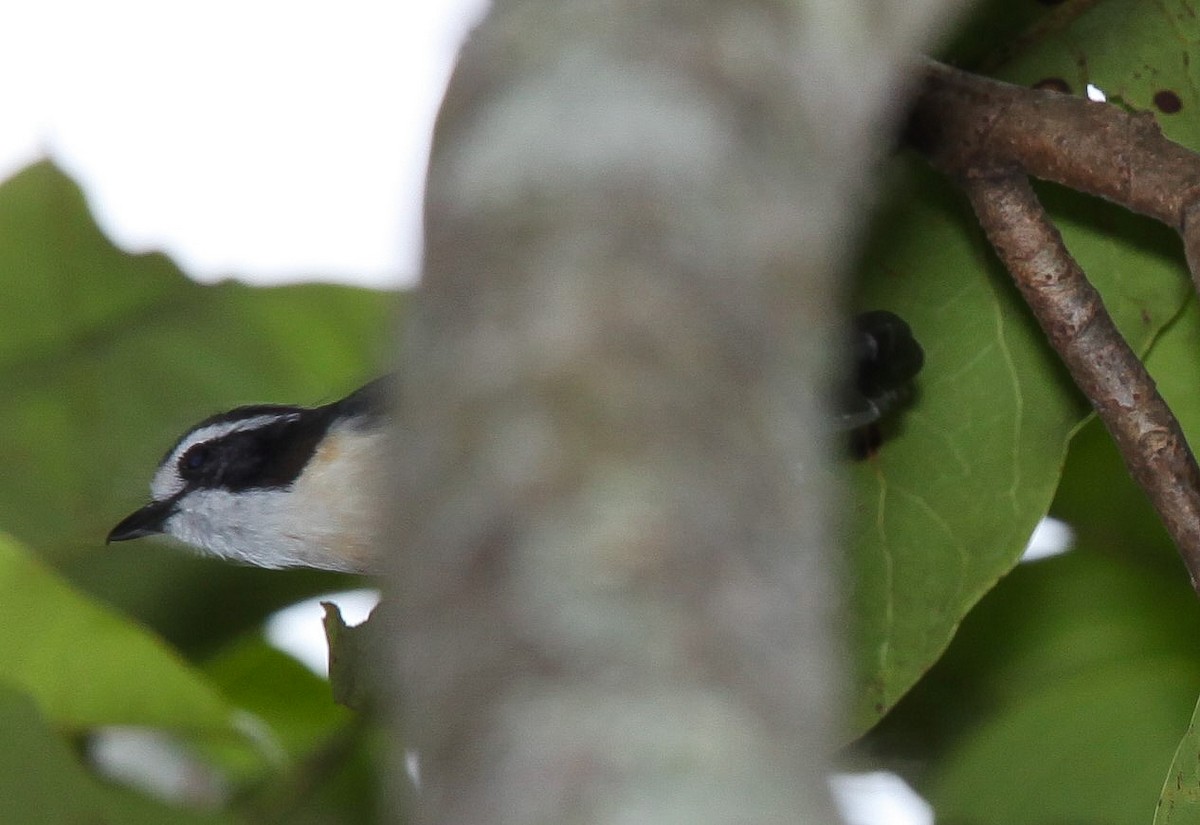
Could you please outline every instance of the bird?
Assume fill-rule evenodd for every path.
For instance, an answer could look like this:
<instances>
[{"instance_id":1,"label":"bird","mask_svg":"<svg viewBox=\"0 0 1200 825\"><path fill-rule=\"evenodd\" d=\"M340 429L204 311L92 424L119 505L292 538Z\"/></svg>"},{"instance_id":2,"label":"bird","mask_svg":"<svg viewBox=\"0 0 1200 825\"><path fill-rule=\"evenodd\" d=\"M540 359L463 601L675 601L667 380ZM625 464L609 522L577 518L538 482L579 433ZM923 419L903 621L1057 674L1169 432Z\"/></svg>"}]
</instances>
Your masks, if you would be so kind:
<instances>
[{"instance_id":1,"label":"bird","mask_svg":"<svg viewBox=\"0 0 1200 825\"><path fill-rule=\"evenodd\" d=\"M187 430L164 455L152 479L151 501L119 522L106 537L109 543L163 534L208 554L239 563L268 568L304 567L367 574L377 570L378 501L384 493L382 457L386 452L394 375L372 381L341 400L315 407L262 404L241 407L206 418ZM857 316L852 343L855 372L840 394L834 429L852 434L852 449L866 457L882 438L874 425L911 399L911 384L923 365L923 352L907 323L891 312L879 310Z\"/></svg>"},{"instance_id":2,"label":"bird","mask_svg":"<svg viewBox=\"0 0 1200 825\"><path fill-rule=\"evenodd\" d=\"M179 438L160 461L151 483L151 501L119 522L106 537L109 544L162 533L207 554L239 563L268 568L302 567L367 574L375 569L376 508L383 474L379 459L386 448L392 377L376 379L336 402L314 407L264 404L239 407L201 420Z\"/></svg>"}]
</instances>

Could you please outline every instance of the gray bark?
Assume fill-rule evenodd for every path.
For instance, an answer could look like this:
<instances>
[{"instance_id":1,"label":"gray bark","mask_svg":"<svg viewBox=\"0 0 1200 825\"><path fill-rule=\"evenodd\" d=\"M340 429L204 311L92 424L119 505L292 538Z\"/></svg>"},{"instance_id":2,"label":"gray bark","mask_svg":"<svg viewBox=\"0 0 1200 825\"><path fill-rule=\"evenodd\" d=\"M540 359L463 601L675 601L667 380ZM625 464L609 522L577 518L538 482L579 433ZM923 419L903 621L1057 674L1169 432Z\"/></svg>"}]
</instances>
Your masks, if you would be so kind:
<instances>
[{"instance_id":1,"label":"gray bark","mask_svg":"<svg viewBox=\"0 0 1200 825\"><path fill-rule=\"evenodd\" d=\"M832 822L824 779L826 756L835 742L841 674L837 621L836 494L825 403L839 331L845 256L866 211L869 171L887 143L909 49L922 45L938 4L911 0L579 2L501 0L465 50L439 120L429 180L424 281L405 339L393 593L401 614L395 629L402 741L421 753L422 789L414 818L421 823L577 823Z\"/></svg>"}]
</instances>

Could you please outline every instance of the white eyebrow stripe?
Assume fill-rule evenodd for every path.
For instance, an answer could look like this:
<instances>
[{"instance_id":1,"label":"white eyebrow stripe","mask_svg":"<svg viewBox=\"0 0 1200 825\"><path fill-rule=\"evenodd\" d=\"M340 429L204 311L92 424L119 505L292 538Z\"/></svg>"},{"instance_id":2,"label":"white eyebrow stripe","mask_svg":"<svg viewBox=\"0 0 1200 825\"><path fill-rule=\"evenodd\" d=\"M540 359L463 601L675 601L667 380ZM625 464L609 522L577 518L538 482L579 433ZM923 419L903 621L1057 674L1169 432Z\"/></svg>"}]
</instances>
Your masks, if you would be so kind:
<instances>
[{"instance_id":1,"label":"white eyebrow stripe","mask_svg":"<svg viewBox=\"0 0 1200 825\"><path fill-rule=\"evenodd\" d=\"M185 481L179 476L176 465L181 455L196 444L217 440L236 432L255 429L264 425L281 421L293 421L300 417L298 411L279 414L268 414L227 421L218 421L198 428L184 435L171 452L161 463L150 484L151 496L154 501L162 501L180 492L185 486Z\"/></svg>"}]
</instances>

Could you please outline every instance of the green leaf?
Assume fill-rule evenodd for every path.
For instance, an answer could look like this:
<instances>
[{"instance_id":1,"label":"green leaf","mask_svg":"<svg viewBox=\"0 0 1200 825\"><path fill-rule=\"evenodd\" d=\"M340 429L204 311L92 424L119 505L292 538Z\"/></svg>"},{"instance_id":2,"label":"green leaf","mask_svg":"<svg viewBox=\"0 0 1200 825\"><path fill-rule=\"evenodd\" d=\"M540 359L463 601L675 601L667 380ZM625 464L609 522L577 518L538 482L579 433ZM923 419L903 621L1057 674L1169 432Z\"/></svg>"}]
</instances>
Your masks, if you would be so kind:
<instances>
[{"instance_id":1,"label":"green leaf","mask_svg":"<svg viewBox=\"0 0 1200 825\"><path fill-rule=\"evenodd\" d=\"M232 709L218 692L153 636L74 590L24 552L15 541L0 535L0 599L5 619L0 624L0 683L26 691L36 702L42 713L59 725L71 728L121 724L157 726L213 733L232 733Z\"/></svg>"},{"instance_id":2,"label":"green leaf","mask_svg":"<svg viewBox=\"0 0 1200 825\"><path fill-rule=\"evenodd\" d=\"M1196 356L1200 342L1200 306L1194 300L1183 315L1164 334L1147 360L1147 364L1156 378L1160 391L1171 405L1193 446L1200 444L1200 363ZM1200 732L1196 729L1200 718L1200 706L1193 710L1190 724L1179 743L1163 784L1159 806L1154 819L1155 825L1186 825L1200 822Z\"/></svg>"},{"instance_id":3,"label":"green leaf","mask_svg":"<svg viewBox=\"0 0 1200 825\"><path fill-rule=\"evenodd\" d=\"M1178 659L1151 661L1143 659L1131 665L1122 664L1050 683L1008 707L968 737L927 791L941 821L1004 825L1017 822L1033 825L1057 825L1064 822L1133 823L1149 819L1161 781L1161 765L1168 759L1179 732L1176 710L1186 705L1200 671L1194 663Z\"/></svg>"},{"instance_id":4,"label":"green leaf","mask_svg":"<svg viewBox=\"0 0 1200 825\"><path fill-rule=\"evenodd\" d=\"M1179 743L1162 789L1158 807L1153 821L1154 825L1193 825L1200 822L1200 728L1197 721L1200 715L1199 703L1185 734Z\"/></svg>"},{"instance_id":5,"label":"green leaf","mask_svg":"<svg viewBox=\"0 0 1200 825\"><path fill-rule=\"evenodd\" d=\"M254 822L319 823L323 825L385 821L377 800L381 766L390 763L385 751L391 737L367 716L349 711L332 700L330 683L312 673L293 658L269 646L259 634L249 634L224 651L205 668L232 701L253 713L261 728L260 740L276 751L275 763L265 767L261 760L246 760L244 752L205 741L203 750L246 788L239 796L239 808Z\"/></svg>"},{"instance_id":6,"label":"green leaf","mask_svg":"<svg viewBox=\"0 0 1200 825\"><path fill-rule=\"evenodd\" d=\"M263 751L274 755L275 769L287 769L352 722L354 715L333 701L329 683L316 675L290 656L269 645L259 633L251 633L238 640L205 665L205 672L230 701L251 714ZM248 777L262 774L266 765L261 758L247 759L245 749L229 747L225 742L206 742L206 753L214 756L230 773Z\"/></svg>"},{"instance_id":7,"label":"green leaf","mask_svg":"<svg viewBox=\"0 0 1200 825\"><path fill-rule=\"evenodd\" d=\"M1096 3L1076 3L1051 26L1044 27L1002 74L1005 78L1030 85L1047 78L1063 79L1074 94L1082 95L1089 82L1101 88L1111 101L1129 110L1153 112L1167 137L1194 148L1200 121L1200 74L1192 59L1200 40L1200 23L1192 6L1183 0L1108 0ZM1166 111L1159 102L1164 91L1176 97L1181 107L1176 111Z\"/></svg>"},{"instance_id":8,"label":"green leaf","mask_svg":"<svg viewBox=\"0 0 1200 825\"><path fill-rule=\"evenodd\" d=\"M123 825L228 825L234 821L222 814L186 810L165 805L125 790L100 783L80 765L69 745L54 732L29 699L0 685L0 730L4 730L4 747L0 748L0 822L24 825L63 825L67 823L119 823Z\"/></svg>"},{"instance_id":9,"label":"green leaf","mask_svg":"<svg viewBox=\"0 0 1200 825\"><path fill-rule=\"evenodd\" d=\"M35 164L0 185L0 377L6 390L0 397L0 526L63 571L76 585L153 626L161 635L191 651L210 652L257 623L272 609L316 593L345 588L345 578L311 571L269 573L199 559L152 539L103 548L104 537L115 522L146 500L149 480L164 451L188 426L213 413L246 403L319 403L333 399L382 371L399 301L394 293L317 284L265 289L230 282L206 286L189 281L164 255L124 253L99 231L77 186L50 163Z\"/></svg>"},{"instance_id":10,"label":"green leaf","mask_svg":"<svg viewBox=\"0 0 1200 825\"><path fill-rule=\"evenodd\" d=\"M947 653L868 738L864 751L888 757L890 765L922 765L915 785L934 805L940 822L1057 824L1067 821L1124 823L1148 820L1163 783L1163 772L1177 744L1200 683L1200 608L1171 548L1144 500L1128 487L1115 450L1100 426L1093 421L1074 442L1055 513L1078 525L1078 547L1061 557L1020 565L970 613ZM1110 483L1119 491L1110 498Z\"/></svg>"},{"instance_id":11,"label":"green leaf","mask_svg":"<svg viewBox=\"0 0 1200 825\"><path fill-rule=\"evenodd\" d=\"M77 186L50 163L40 163L0 184L0 368L6 391L0 398L0 525L67 573L76 586L133 614L198 656L220 648L278 606L316 593L345 588L346 577L307 571L263 571L203 560L150 539L104 548L103 537L117 520L145 501L150 477L163 452L185 428L211 413L249 402L324 403L382 372L396 319L397 297L392 293L319 284L265 289L230 282L205 286L189 281L164 255L123 253L100 233ZM16 561L0 556L0 587L6 626L0 633L0 684L16 684L31 694L55 723L71 729L117 722L161 726L183 734L207 755L218 755L235 778L268 776L263 758L273 745L284 759L301 757L348 715L329 699L329 687L281 655L238 646L219 657L211 672L243 712L154 638L68 586L23 553ZM174 821L161 813L148 821Z\"/></svg>"},{"instance_id":12,"label":"green leaf","mask_svg":"<svg viewBox=\"0 0 1200 825\"><path fill-rule=\"evenodd\" d=\"M1200 686L1200 607L1176 551L1143 494L1130 479L1107 433L1094 418L1073 438L1067 465L1051 512L1074 528L1077 548L1061 557L1019 566L970 613L946 654L865 742L868 752L888 755L894 763L926 766L917 783L947 821L1060 823L1064 821L1135 822L1148 818L1160 791L1176 813L1182 810L1176 776L1188 777L1196 752L1188 738L1179 742ZM1200 433L1200 311L1193 300L1157 341L1146 361L1168 401L1174 405L1187 432ZM1177 763L1163 783L1164 773L1178 745Z\"/></svg>"},{"instance_id":13,"label":"green leaf","mask_svg":"<svg viewBox=\"0 0 1200 825\"><path fill-rule=\"evenodd\" d=\"M0 397L0 467L0 526L57 563L96 550L115 521L145 500L149 479L162 454L186 428L210 414L246 403L318 403L336 398L379 373L392 330L396 297L377 291L315 284L265 289L229 282L206 286L190 281L162 254L129 255L116 248L99 232L76 185L50 163L39 163L0 184L0 322L0 376L6 391Z\"/></svg>"},{"instance_id":14,"label":"green leaf","mask_svg":"<svg viewBox=\"0 0 1200 825\"><path fill-rule=\"evenodd\" d=\"M148 539L105 549L102 539L117 520L145 501L150 477L163 452L184 429L209 414L245 403L324 403L382 372L399 302L393 293L322 285L261 289L230 282L205 286L190 281L161 254L127 254L100 233L77 186L50 163L38 163L0 184L0 371L6 391L0 396L0 524L39 556L66 571L76 586L130 612L199 656L218 648L283 603L345 587L346 577L311 572L260 571L203 560ZM305 749L325 730L317 717L345 715L328 699L328 687L277 655L220 660L217 674L238 689L237 700L262 715L235 713L229 701L156 639L65 584L5 537L0 548L0 592L5 620L0 636L0 683L26 690L56 724L72 730L109 723L152 725L180 732L208 753L220 753L243 776L263 773L263 742L271 742L288 754ZM237 669L256 684L274 687L275 704L238 681ZM255 720L258 751L242 737L247 720Z\"/></svg>"},{"instance_id":15,"label":"green leaf","mask_svg":"<svg viewBox=\"0 0 1200 825\"><path fill-rule=\"evenodd\" d=\"M1016 562L1036 522L1046 512L1057 485L1067 441L1087 413L1003 271L993 257L959 193L917 161L897 171L896 196L880 219L864 268L861 306L890 308L910 322L927 355L916 404L893 427L878 456L851 469L857 498L852 513L852 605L857 684L853 728L858 733L871 725L907 691L945 649L963 616ZM1190 66L1180 51L1200 37L1200 21L1180 14L1174 4L1108 1L1044 30L1001 74L1005 79L1030 84L1050 76L1068 78L1081 92L1084 80L1093 80L1140 106L1152 105L1152 88L1177 89L1185 105L1179 113L1159 117L1171 138L1200 148L1200 103ZM1121 331L1140 353L1184 304L1189 288L1177 238L1169 230L1110 205L1050 186L1038 189L1068 245L1103 296Z\"/></svg>"}]
</instances>

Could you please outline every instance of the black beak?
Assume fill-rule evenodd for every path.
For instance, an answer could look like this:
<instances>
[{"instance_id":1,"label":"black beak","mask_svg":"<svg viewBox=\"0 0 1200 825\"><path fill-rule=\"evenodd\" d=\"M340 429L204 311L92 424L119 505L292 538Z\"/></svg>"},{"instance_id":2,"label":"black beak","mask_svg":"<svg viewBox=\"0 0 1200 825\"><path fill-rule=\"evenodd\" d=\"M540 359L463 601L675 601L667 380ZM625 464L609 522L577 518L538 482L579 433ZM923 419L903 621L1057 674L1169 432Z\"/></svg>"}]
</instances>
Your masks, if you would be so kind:
<instances>
[{"instance_id":1,"label":"black beak","mask_svg":"<svg viewBox=\"0 0 1200 825\"><path fill-rule=\"evenodd\" d=\"M107 536L106 543L128 540L161 533L165 522L175 510L175 502L171 499L163 501L150 503L131 514L115 526Z\"/></svg>"}]
</instances>

